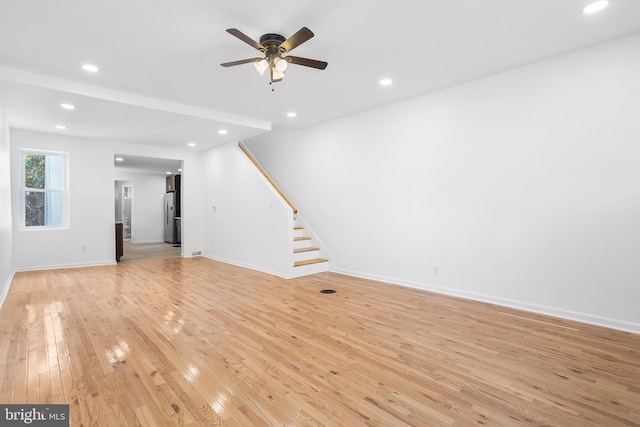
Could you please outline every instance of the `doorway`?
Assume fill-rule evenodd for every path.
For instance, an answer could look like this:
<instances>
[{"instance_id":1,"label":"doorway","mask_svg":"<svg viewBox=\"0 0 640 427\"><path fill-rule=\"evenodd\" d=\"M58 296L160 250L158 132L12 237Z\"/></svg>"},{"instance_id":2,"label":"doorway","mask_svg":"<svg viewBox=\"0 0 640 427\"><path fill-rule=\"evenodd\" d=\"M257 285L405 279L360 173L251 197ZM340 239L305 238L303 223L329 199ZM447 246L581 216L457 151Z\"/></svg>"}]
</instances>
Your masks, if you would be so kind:
<instances>
[{"instance_id":1,"label":"doorway","mask_svg":"<svg viewBox=\"0 0 640 427\"><path fill-rule=\"evenodd\" d=\"M176 257L181 256L182 248L164 242L164 217L163 200L166 193L166 175L180 175L182 171L182 160L177 160L114 154L115 200L114 204L116 221L121 221L123 230L123 254L119 262L127 262L150 258L169 257Z\"/></svg>"}]
</instances>

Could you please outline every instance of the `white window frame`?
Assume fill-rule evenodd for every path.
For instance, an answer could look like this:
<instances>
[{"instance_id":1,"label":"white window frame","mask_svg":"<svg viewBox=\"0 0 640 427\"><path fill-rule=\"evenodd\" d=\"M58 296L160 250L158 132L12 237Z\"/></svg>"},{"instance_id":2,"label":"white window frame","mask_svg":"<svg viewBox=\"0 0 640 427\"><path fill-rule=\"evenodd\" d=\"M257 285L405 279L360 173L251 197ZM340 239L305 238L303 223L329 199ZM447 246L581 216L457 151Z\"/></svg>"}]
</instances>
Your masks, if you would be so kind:
<instances>
[{"instance_id":1,"label":"white window frame","mask_svg":"<svg viewBox=\"0 0 640 427\"><path fill-rule=\"evenodd\" d=\"M60 152L32 149L20 149L21 155L21 180L20 203L21 218L20 219L20 229L24 231L60 230L69 228L69 196L68 192L69 184L69 156L67 152ZM41 189L26 188L25 160L28 155L33 155L58 156L63 158L63 177L62 179L63 189L53 189L49 188ZM60 193L63 198L62 207L62 220L60 225L26 226L26 192Z\"/></svg>"}]
</instances>

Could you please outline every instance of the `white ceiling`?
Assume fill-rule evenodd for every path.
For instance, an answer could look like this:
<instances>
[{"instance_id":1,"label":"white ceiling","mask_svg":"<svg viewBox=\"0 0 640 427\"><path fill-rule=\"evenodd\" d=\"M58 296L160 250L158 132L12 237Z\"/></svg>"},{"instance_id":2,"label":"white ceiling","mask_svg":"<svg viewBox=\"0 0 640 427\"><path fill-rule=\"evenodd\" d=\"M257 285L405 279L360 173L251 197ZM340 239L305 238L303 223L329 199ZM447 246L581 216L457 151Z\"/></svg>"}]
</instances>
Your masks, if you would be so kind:
<instances>
[{"instance_id":1,"label":"white ceiling","mask_svg":"<svg viewBox=\"0 0 640 427\"><path fill-rule=\"evenodd\" d=\"M135 156L116 153L114 157L114 165L118 172L124 173L147 174L156 175L181 174L182 162L181 160L169 159L141 156ZM117 175L116 178L119 178L123 175ZM115 160L119 158L123 161Z\"/></svg>"},{"instance_id":2,"label":"white ceiling","mask_svg":"<svg viewBox=\"0 0 640 427\"><path fill-rule=\"evenodd\" d=\"M192 140L198 150L228 142L246 139L274 128L302 128L433 91L597 44L640 31L640 0L611 0L609 7L597 15L585 15L580 11L590 0L398 0L387 2L364 0L307 0L214 2L210 0L112 0L106 1L68 0L4 0L0 2L0 92L10 127L132 143L182 147ZM294 50L293 55L328 61L326 71L291 65L283 81L270 86L267 75L259 76L250 64L229 68L220 67L219 63L259 56L259 52L224 31L234 26L257 41L263 33L276 32L287 37L306 25L316 36ZM80 69L83 63L95 63L101 70L92 75ZM64 101L77 105L74 111L63 111L58 105ZM384 88L377 83L383 77L393 78L394 84ZM63 132L53 127L61 122L68 127ZM298 114L293 120L285 115L291 110ZM220 136L220 128L229 132Z\"/></svg>"}]
</instances>

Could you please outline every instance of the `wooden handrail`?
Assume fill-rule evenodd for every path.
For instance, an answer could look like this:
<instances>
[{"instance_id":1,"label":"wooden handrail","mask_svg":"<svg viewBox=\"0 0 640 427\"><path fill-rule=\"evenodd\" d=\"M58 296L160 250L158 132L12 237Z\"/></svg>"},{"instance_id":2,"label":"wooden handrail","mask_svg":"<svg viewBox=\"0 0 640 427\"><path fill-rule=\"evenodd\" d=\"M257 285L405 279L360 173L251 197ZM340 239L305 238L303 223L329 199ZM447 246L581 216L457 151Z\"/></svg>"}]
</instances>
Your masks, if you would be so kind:
<instances>
[{"instance_id":1,"label":"wooden handrail","mask_svg":"<svg viewBox=\"0 0 640 427\"><path fill-rule=\"evenodd\" d=\"M294 214L297 214L297 209L292 203L284 194L275 183L258 163L243 144L239 141L238 146L265 178L275 190L291 208Z\"/></svg>"}]
</instances>

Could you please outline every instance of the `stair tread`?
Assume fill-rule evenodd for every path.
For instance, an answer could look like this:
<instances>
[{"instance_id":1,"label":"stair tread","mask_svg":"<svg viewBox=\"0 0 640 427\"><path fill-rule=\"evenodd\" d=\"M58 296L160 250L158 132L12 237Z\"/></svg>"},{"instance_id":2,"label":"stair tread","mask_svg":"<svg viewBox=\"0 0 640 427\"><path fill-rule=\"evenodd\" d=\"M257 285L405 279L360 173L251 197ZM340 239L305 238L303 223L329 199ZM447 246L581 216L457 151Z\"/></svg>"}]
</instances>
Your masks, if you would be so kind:
<instances>
[{"instance_id":1,"label":"stair tread","mask_svg":"<svg viewBox=\"0 0 640 427\"><path fill-rule=\"evenodd\" d=\"M301 226L296 226L295 225L294 230L301 230L304 228Z\"/></svg>"},{"instance_id":2,"label":"stair tread","mask_svg":"<svg viewBox=\"0 0 640 427\"><path fill-rule=\"evenodd\" d=\"M294 241L311 240L311 237L294 237Z\"/></svg>"},{"instance_id":3,"label":"stair tread","mask_svg":"<svg viewBox=\"0 0 640 427\"><path fill-rule=\"evenodd\" d=\"M312 259L308 260L294 262L294 267L302 266L307 265L319 263L328 262L328 260L327 259L317 258L316 259Z\"/></svg>"},{"instance_id":4,"label":"stair tread","mask_svg":"<svg viewBox=\"0 0 640 427\"><path fill-rule=\"evenodd\" d=\"M294 249L294 251L292 252L297 253L306 252L319 250L319 248L315 247L305 247L307 248L302 248Z\"/></svg>"}]
</instances>

